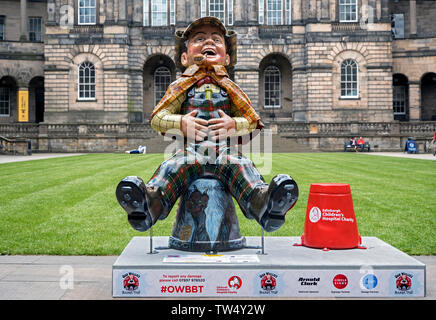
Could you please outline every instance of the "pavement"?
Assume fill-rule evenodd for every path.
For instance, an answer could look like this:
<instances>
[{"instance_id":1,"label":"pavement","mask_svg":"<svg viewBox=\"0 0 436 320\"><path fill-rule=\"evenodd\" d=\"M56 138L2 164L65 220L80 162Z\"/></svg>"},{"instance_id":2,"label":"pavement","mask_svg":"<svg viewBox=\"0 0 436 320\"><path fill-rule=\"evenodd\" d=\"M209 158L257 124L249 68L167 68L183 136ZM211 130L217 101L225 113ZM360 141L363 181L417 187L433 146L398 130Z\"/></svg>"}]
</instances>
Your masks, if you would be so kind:
<instances>
[{"instance_id":1,"label":"pavement","mask_svg":"<svg viewBox=\"0 0 436 320\"><path fill-rule=\"evenodd\" d=\"M112 266L119 256L57 256L35 255L2 255L0 259L0 300L112 300ZM412 256L426 265L426 298L409 298L413 300L436 300L436 256ZM41 153L27 156L0 155L0 163L24 161L66 156L79 155L78 153L48 154ZM389 156L432 160L436 159L430 154L415 154L371 152L366 154L384 156Z\"/></svg>"},{"instance_id":2,"label":"pavement","mask_svg":"<svg viewBox=\"0 0 436 320\"><path fill-rule=\"evenodd\" d=\"M360 152L357 154L365 154L377 156L381 156L398 157L412 159L431 160L435 161L436 160L436 156L434 156L430 153L426 153L410 154L403 152Z\"/></svg>"},{"instance_id":3,"label":"pavement","mask_svg":"<svg viewBox=\"0 0 436 320\"><path fill-rule=\"evenodd\" d=\"M65 157L72 156L83 155L83 153L33 153L30 155L10 155L0 154L0 164L3 163L18 162L34 160L48 159L50 158Z\"/></svg>"}]
</instances>

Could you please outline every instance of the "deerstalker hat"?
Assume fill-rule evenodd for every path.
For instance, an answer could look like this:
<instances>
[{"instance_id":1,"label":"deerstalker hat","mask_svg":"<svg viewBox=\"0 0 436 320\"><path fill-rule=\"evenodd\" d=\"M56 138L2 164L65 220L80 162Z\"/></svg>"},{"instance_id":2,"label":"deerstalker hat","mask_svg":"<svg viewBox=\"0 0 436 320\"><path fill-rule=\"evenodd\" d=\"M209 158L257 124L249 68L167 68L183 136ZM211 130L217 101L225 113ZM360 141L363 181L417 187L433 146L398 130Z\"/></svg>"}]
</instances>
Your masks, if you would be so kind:
<instances>
[{"instance_id":1,"label":"deerstalker hat","mask_svg":"<svg viewBox=\"0 0 436 320\"><path fill-rule=\"evenodd\" d=\"M210 25L218 27L221 30L226 42L226 50L230 57L230 64L225 67L230 68L236 66L237 56L237 35L235 31L231 30L227 30L221 20L215 17L208 16L200 18L191 23L185 30L179 30L175 32L175 46L174 57L176 65L179 68L183 71L185 68L181 63L181 54L187 50L186 43L189 38L189 36L195 28L204 25Z\"/></svg>"}]
</instances>

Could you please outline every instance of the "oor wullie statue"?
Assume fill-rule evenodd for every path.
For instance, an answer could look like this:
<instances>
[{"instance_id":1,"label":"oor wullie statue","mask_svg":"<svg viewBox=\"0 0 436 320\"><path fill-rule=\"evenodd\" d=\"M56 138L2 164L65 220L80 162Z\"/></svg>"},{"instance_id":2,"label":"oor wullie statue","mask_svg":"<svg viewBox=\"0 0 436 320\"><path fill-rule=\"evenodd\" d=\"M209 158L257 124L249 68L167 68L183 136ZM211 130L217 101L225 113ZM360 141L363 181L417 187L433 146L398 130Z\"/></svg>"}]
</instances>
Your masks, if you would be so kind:
<instances>
[{"instance_id":1,"label":"oor wullie statue","mask_svg":"<svg viewBox=\"0 0 436 320\"><path fill-rule=\"evenodd\" d=\"M268 232L276 230L285 222L285 214L297 203L298 189L296 182L288 175L282 174L275 176L268 185L250 160L232 151L228 136L244 136L256 129L262 129L263 125L245 93L233 82L229 79L226 68L236 65L236 33L227 30L218 18L204 17L193 22L184 32L176 32L175 61L183 72L182 76L170 85L164 96L154 110L151 117L151 126L157 131L163 134L172 129L180 130L188 142L170 158L162 163L146 185L139 177L127 177L119 183L116 192L117 199L128 215L128 220L133 228L139 231L146 231L159 219L166 218L176 201L194 180L205 177L211 177L219 180L237 201L244 215L250 219L254 219ZM202 192L196 192L200 201Z\"/></svg>"}]
</instances>

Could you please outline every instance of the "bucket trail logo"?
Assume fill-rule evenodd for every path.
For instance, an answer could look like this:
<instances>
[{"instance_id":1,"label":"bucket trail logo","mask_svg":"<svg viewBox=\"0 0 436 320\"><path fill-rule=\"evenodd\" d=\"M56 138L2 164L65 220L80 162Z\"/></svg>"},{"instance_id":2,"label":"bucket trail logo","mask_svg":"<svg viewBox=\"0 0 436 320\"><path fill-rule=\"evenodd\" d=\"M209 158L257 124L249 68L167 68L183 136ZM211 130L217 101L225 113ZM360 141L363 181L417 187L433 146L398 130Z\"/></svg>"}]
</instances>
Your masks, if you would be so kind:
<instances>
[{"instance_id":1,"label":"bucket trail logo","mask_svg":"<svg viewBox=\"0 0 436 320\"><path fill-rule=\"evenodd\" d=\"M259 275L260 279L260 285L261 289L260 294L277 294L279 290L276 290L277 286L277 281L278 275L270 272L266 272Z\"/></svg>"},{"instance_id":2,"label":"bucket trail logo","mask_svg":"<svg viewBox=\"0 0 436 320\"><path fill-rule=\"evenodd\" d=\"M138 291L139 285L139 281L140 275L132 272L127 273L122 275L123 281L123 288L127 291L123 291L123 293L127 293L130 294L134 292L137 293L139 293L139 289Z\"/></svg>"},{"instance_id":3,"label":"bucket trail logo","mask_svg":"<svg viewBox=\"0 0 436 320\"><path fill-rule=\"evenodd\" d=\"M401 273L395 274L395 281L396 289L398 289L394 292L397 294L405 294L407 293L410 294L414 292L411 289L412 285L412 281L413 275L403 272Z\"/></svg>"}]
</instances>

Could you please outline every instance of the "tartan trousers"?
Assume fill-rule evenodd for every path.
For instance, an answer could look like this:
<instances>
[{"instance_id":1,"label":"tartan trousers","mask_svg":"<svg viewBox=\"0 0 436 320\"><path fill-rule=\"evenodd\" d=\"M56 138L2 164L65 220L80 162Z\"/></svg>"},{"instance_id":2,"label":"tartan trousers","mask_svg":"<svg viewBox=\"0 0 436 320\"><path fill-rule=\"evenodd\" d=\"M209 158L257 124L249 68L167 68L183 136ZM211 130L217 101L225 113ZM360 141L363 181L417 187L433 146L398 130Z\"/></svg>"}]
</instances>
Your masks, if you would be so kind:
<instances>
[{"instance_id":1,"label":"tartan trousers","mask_svg":"<svg viewBox=\"0 0 436 320\"><path fill-rule=\"evenodd\" d=\"M239 154L234 154L229 146L223 145L212 147L204 147L204 143L197 144L189 144L183 149L178 150L173 156L162 163L147 184L153 187L158 187L162 194L162 199L166 204L169 212L181 194L189 187L190 183L199 178L206 177L210 177L219 179L237 201L242 211L246 217L251 218L248 212L248 207L252 191L259 186L266 185L264 179L258 171L252 161Z\"/></svg>"}]
</instances>

